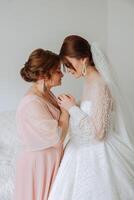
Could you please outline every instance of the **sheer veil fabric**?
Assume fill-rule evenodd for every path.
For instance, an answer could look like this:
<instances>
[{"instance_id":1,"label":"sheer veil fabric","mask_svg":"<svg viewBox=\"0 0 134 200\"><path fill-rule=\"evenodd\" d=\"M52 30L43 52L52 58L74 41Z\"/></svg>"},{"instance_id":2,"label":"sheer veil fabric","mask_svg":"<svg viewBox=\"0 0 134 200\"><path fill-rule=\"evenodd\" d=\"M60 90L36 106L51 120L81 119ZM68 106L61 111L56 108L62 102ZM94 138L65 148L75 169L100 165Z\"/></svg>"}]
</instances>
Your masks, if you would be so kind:
<instances>
[{"instance_id":1,"label":"sheer veil fabric","mask_svg":"<svg viewBox=\"0 0 134 200\"><path fill-rule=\"evenodd\" d=\"M114 114L115 120L115 129L116 133L120 134L124 134L122 136L129 146L130 147L134 149L134 127L133 122L134 122L131 111L129 106L127 103L126 99L123 95L121 91L121 87L119 85L119 81L118 81L114 70L108 62L108 61L106 58L106 57L100 49L98 44L95 42L93 42L91 46L91 49L94 62L97 69L108 86L115 102L114 108L115 116ZM121 131L123 127L124 131Z\"/></svg>"}]
</instances>

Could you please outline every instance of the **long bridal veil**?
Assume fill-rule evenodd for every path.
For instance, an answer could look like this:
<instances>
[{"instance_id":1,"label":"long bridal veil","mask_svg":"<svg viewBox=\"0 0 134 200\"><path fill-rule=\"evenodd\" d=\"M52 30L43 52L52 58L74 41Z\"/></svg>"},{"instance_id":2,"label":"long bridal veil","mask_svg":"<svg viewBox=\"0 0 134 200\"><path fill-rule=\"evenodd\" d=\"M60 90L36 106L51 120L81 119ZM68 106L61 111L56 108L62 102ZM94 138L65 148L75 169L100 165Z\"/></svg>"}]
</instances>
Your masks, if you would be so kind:
<instances>
[{"instance_id":1,"label":"long bridal veil","mask_svg":"<svg viewBox=\"0 0 134 200\"><path fill-rule=\"evenodd\" d=\"M95 42L91 44L91 49L94 62L97 69L100 74L105 81L109 88L115 103L114 108L114 113L115 129L117 136L117 138L119 134L123 140L128 146L130 148L133 150L134 150L134 122L131 111L127 102L121 92L121 89L119 85L119 81L118 81L113 68L111 67L106 58L106 57L100 49L97 43Z\"/></svg>"}]
</instances>

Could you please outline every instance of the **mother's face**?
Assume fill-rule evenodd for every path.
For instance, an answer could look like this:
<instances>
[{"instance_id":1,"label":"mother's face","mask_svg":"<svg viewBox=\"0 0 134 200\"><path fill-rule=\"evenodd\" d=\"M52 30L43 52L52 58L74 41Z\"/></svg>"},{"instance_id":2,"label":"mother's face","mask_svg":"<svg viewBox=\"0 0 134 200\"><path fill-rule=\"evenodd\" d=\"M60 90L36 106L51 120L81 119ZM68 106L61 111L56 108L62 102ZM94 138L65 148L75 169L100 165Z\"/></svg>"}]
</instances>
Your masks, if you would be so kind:
<instances>
[{"instance_id":1,"label":"mother's face","mask_svg":"<svg viewBox=\"0 0 134 200\"><path fill-rule=\"evenodd\" d=\"M43 76L43 80L45 80L45 83L46 87L50 88L55 87L61 85L61 82L64 75L63 74L61 70L61 66L57 66L59 67L51 74L51 78L50 79L46 77L44 78Z\"/></svg>"},{"instance_id":2,"label":"mother's face","mask_svg":"<svg viewBox=\"0 0 134 200\"><path fill-rule=\"evenodd\" d=\"M64 75L63 74L61 70L61 66L60 65L52 75L50 81L51 83L51 87L55 87L56 86L61 85L61 82Z\"/></svg>"},{"instance_id":3,"label":"mother's face","mask_svg":"<svg viewBox=\"0 0 134 200\"><path fill-rule=\"evenodd\" d=\"M72 74L75 78L81 78L79 77L83 76L82 71L83 66L86 62L86 60L88 59L84 58L79 59L66 56L66 60L70 62L69 63L74 67L72 68L68 68L68 72Z\"/></svg>"}]
</instances>

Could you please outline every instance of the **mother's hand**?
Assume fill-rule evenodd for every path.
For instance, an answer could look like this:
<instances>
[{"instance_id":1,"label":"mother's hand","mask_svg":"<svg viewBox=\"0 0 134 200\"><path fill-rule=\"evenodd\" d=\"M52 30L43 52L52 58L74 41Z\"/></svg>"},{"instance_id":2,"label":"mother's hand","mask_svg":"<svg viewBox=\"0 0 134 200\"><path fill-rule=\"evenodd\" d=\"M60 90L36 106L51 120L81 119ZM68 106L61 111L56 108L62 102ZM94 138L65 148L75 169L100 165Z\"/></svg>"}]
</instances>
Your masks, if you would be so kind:
<instances>
[{"instance_id":1,"label":"mother's hand","mask_svg":"<svg viewBox=\"0 0 134 200\"><path fill-rule=\"evenodd\" d=\"M74 97L71 95L67 94L66 96L66 94L62 94L58 96L58 102L59 106L67 110L69 110L72 106L76 105L76 101Z\"/></svg>"}]
</instances>

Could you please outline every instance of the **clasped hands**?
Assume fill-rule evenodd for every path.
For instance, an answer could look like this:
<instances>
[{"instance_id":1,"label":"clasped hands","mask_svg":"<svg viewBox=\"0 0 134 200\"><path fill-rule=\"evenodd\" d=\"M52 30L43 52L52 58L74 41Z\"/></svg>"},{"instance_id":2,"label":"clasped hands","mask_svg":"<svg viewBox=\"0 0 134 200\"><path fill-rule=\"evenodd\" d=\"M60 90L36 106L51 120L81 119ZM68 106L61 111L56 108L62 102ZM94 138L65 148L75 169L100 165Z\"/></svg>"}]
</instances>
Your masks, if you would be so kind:
<instances>
[{"instance_id":1,"label":"clasped hands","mask_svg":"<svg viewBox=\"0 0 134 200\"><path fill-rule=\"evenodd\" d=\"M73 95L67 94L62 94L58 96L57 99L58 105L62 108L68 111L72 106L76 105L76 102L75 97L71 96Z\"/></svg>"}]
</instances>

